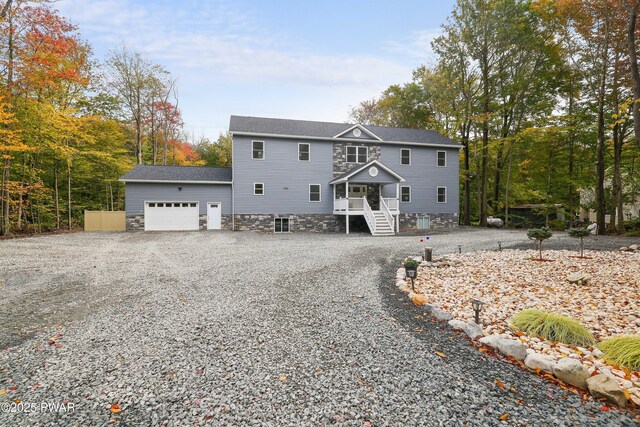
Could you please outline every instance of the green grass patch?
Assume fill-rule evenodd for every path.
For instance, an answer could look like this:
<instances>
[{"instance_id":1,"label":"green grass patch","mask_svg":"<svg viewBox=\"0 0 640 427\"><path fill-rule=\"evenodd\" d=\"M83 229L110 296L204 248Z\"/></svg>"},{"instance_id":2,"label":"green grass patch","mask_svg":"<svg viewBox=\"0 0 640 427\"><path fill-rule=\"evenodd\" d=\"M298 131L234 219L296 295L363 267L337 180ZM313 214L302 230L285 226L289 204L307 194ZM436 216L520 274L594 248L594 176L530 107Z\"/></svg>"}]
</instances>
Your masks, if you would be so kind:
<instances>
[{"instance_id":1,"label":"green grass patch","mask_svg":"<svg viewBox=\"0 0 640 427\"><path fill-rule=\"evenodd\" d=\"M511 318L511 323L518 328L533 337L543 337L548 340L561 342L569 345L580 346L589 346L595 344L595 339L591 333L578 322L568 317L533 309L527 309L518 313Z\"/></svg>"},{"instance_id":2,"label":"green grass patch","mask_svg":"<svg viewBox=\"0 0 640 427\"><path fill-rule=\"evenodd\" d=\"M610 338L603 341L596 346L604 353L604 359L609 362L619 366L622 366L632 371L640 371L640 335L636 335L634 336L622 336Z\"/></svg>"}]
</instances>

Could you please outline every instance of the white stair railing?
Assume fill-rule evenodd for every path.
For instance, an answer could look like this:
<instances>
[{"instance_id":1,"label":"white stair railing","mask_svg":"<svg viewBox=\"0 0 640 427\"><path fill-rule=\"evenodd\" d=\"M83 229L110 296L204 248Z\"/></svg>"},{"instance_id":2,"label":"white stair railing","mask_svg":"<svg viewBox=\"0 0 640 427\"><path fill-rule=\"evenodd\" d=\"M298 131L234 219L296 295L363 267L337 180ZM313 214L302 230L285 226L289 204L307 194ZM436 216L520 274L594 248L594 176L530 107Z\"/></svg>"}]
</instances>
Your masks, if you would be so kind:
<instances>
[{"instance_id":1,"label":"white stair railing","mask_svg":"<svg viewBox=\"0 0 640 427\"><path fill-rule=\"evenodd\" d=\"M363 208L364 216L368 226L371 231L372 235L376 233L376 224L375 217L371 208L366 199L366 197L363 197Z\"/></svg>"},{"instance_id":2,"label":"white stair railing","mask_svg":"<svg viewBox=\"0 0 640 427\"><path fill-rule=\"evenodd\" d=\"M383 198L380 199L381 202L380 205L380 211L383 213L386 220L391 230L394 230L394 221L393 216L390 211L388 206Z\"/></svg>"}]
</instances>

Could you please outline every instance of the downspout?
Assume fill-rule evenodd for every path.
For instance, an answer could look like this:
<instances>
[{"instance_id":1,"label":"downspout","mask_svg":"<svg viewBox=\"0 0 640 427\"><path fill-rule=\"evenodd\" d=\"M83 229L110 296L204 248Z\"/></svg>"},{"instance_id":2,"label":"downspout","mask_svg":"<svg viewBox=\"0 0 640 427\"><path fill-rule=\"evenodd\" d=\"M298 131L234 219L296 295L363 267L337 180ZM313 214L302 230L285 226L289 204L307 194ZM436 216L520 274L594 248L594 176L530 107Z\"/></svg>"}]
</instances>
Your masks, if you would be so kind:
<instances>
[{"instance_id":1,"label":"downspout","mask_svg":"<svg viewBox=\"0 0 640 427\"><path fill-rule=\"evenodd\" d=\"M232 194L232 231L235 231L235 188L234 183L235 179L235 168L233 167L234 151L234 143L233 132L230 132L230 133L232 140L232 156L231 160L232 174L232 180L231 184Z\"/></svg>"}]
</instances>

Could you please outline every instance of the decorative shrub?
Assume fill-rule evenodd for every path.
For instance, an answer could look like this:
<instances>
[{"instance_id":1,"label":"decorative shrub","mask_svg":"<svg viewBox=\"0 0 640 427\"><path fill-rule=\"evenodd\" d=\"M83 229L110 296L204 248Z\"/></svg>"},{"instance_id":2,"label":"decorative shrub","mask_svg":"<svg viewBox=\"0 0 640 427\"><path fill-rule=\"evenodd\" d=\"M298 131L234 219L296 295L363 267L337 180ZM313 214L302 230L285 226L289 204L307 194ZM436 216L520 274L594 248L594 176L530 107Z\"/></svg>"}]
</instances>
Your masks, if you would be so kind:
<instances>
[{"instance_id":1,"label":"decorative shrub","mask_svg":"<svg viewBox=\"0 0 640 427\"><path fill-rule=\"evenodd\" d=\"M408 258L406 259L405 259L403 264L405 268L412 268L417 269L419 265L419 262L412 258Z\"/></svg>"},{"instance_id":2,"label":"decorative shrub","mask_svg":"<svg viewBox=\"0 0 640 427\"><path fill-rule=\"evenodd\" d=\"M595 344L595 339L590 332L576 321L568 317L533 309L527 309L518 313L511 318L511 323L515 326L529 335L535 337L543 337L548 340L561 342L569 345L580 346L589 346Z\"/></svg>"},{"instance_id":3,"label":"decorative shrub","mask_svg":"<svg viewBox=\"0 0 640 427\"><path fill-rule=\"evenodd\" d=\"M568 235L571 237L576 238L580 238L580 257L583 257L584 247L584 240L583 242L584 237L586 237L590 236L591 232L591 231L586 228L570 228L568 231Z\"/></svg>"},{"instance_id":4,"label":"decorative shrub","mask_svg":"<svg viewBox=\"0 0 640 427\"><path fill-rule=\"evenodd\" d=\"M551 238L553 234L550 229L546 227L540 228L535 228L527 230L527 237L530 239L535 241L537 246L539 250L539 259L542 260L542 242L547 239Z\"/></svg>"},{"instance_id":5,"label":"decorative shrub","mask_svg":"<svg viewBox=\"0 0 640 427\"><path fill-rule=\"evenodd\" d=\"M603 351L605 360L616 365L624 367L632 371L640 371L640 335L633 336L622 336L609 338L599 343L597 347Z\"/></svg>"}]
</instances>

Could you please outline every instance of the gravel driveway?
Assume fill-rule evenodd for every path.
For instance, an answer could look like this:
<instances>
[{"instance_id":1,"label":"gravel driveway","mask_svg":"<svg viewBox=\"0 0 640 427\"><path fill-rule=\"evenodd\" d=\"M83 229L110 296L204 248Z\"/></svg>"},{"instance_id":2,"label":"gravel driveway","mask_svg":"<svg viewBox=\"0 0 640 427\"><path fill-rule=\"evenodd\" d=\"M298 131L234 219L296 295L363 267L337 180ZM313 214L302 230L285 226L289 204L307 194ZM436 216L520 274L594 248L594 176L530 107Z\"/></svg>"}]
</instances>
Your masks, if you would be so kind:
<instances>
[{"instance_id":1,"label":"gravel driveway","mask_svg":"<svg viewBox=\"0 0 640 427\"><path fill-rule=\"evenodd\" d=\"M39 406L32 413L0 413L0 425L187 425L368 425L500 425L499 417L508 412L510 425L635 425L631 414L617 410L601 411L599 402L587 402L508 363L484 356L444 325L425 318L396 290L392 278L402 256L419 253L418 237L375 238L367 235L333 235L180 232L176 233L83 233L0 241L0 288L4 297L0 304L0 394L0 402L18 399L24 403L74 404L74 412L45 412ZM530 245L523 232L466 229L434 235L430 238L436 254L456 251L459 243L465 251L520 245ZM118 403L122 412L112 413L110 406ZM496 378L506 384L506 391L496 385Z\"/></svg>"}]
</instances>

